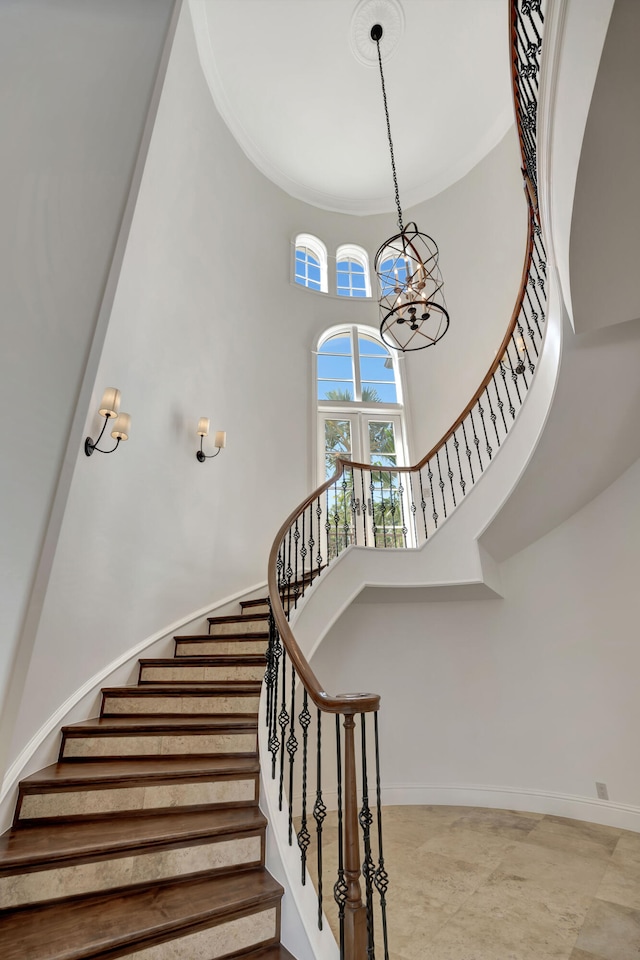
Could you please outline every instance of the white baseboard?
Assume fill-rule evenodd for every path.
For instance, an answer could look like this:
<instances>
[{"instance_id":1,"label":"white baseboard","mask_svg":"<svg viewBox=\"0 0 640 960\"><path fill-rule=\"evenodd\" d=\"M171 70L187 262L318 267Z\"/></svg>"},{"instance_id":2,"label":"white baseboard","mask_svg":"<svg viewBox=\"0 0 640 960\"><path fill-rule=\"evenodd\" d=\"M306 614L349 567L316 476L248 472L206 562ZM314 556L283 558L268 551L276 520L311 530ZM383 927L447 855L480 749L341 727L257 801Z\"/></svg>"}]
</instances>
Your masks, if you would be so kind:
<instances>
[{"instance_id":1,"label":"white baseboard","mask_svg":"<svg viewBox=\"0 0 640 960\"><path fill-rule=\"evenodd\" d=\"M581 796L501 786L446 784L396 784L382 787L381 793L383 806L420 805L444 805L501 809L552 815L640 832L640 807L616 802ZM323 800L328 810L335 810L337 805L336 791L323 791ZM297 795L294 799L294 815L300 816L301 798ZM374 803L375 799L370 793L369 802Z\"/></svg>"}]
</instances>

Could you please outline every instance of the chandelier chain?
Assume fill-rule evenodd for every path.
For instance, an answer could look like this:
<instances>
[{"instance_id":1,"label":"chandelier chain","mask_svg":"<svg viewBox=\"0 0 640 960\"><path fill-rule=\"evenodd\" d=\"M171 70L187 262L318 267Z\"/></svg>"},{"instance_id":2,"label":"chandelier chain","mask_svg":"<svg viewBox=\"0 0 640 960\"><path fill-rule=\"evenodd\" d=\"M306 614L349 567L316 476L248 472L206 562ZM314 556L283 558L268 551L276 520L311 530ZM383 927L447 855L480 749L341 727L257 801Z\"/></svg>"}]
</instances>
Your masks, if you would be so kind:
<instances>
[{"instance_id":1,"label":"chandelier chain","mask_svg":"<svg viewBox=\"0 0 640 960\"><path fill-rule=\"evenodd\" d=\"M402 211L400 201L399 190L395 162L387 99L380 48L380 40L376 39L377 52L379 65L384 108L385 113L387 130L395 195L395 199L398 215L398 225L401 233L404 232Z\"/></svg>"}]
</instances>

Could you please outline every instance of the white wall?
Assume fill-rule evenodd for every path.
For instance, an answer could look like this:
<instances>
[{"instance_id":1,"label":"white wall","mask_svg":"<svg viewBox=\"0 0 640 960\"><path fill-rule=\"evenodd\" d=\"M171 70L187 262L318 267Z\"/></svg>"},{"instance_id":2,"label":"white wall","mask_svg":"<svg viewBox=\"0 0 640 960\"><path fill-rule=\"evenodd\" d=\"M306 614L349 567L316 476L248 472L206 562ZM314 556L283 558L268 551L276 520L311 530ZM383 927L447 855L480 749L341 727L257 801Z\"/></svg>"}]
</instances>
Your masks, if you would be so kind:
<instances>
[{"instance_id":1,"label":"white wall","mask_svg":"<svg viewBox=\"0 0 640 960\"><path fill-rule=\"evenodd\" d=\"M3 649L0 658L0 770L29 657L70 477L65 471L65 452L92 344L101 336L100 317L110 293L108 280L125 214L174 0L19 0L0 5L0 128L3 134L0 167L0 307L2 315L0 378L2 469L0 479L0 502L2 506L0 628Z\"/></svg>"},{"instance_id":2,"label":"white wall","mask_svg":"<svg viewBox=\"0 0 640 960\"><path fill-rule=\"evenodd\" d=\"M199 65L187 7L179 22L109 326L87 416L86 432L95 437L99 427L96 411L103 387L118 386L122 391L122 408L133 415L131 439L112 456L87 459L78 448L71 489L12 748L14 758L57 707L90 676L135 644L200 607L266 578L266 561L271 541L282 519L310 489L313 440L312 348L323 329L342 320L377 324L377 305L314 295L290 283L291 242L298 231L316 232L332 251L341 242L359 242L373 254L382 238L393 231L393 217L355 218L331 214L292 200L257 172L240 151L215 110ZM507 179L507 167L518 162L508 137L482 167L438 198L411 212L428 230L434 209L444 221L447 202L451 209L447 256L451 267L472 278L468 305L487 269L480 256L486 248L468 240L468 233L484 216L491 201L483 187ZM521 205L513 212L506 201L500 208L501 262L516 293L525 237L520 229L514 251L513 222L521 223ZM481 305L491 323L477 325L491 346L500 341L512 304L499 282L483 293ZM215 461L197 464L195 426L199 416L210 416L213 429L227 429L228 447ZM421 372L409 380L416 406L437 402ZM462 354L476 313L464 322L457 313L449 335ZM468 400L467 392L444 398L452 407L443 417L449 423Z\"/></svg>"},{"instance_id":3,"label":"white wall","mask_svg":"<svg viewBox=\"0 0 640 960\"><path fill-rule=\"evenodd\" d=\"M571 295L577 333L640 318L640 279L637 268L640 245L640 192L637 185L638 159L640 152L640 78L636 50L637 37L640 33L640 6L636 0L616 0L609 24L587 120L577 176L570 240L570 265Z\"/></svg>"},{"instance_id":4,"label":"white wall","mask_svg":"<svg viewBox=\"0 0 640 960\"><path fill-rule=\"evenodd\" d=\"M640 564L640 516L637 507L640 460L603 493L559 527L502 565L504 599L449 603L353 604L333 627L311 662L325 688L369 690L380 694L384 786L404 788L396 796L425 798L424 788L458 785L458 803L475 802L477 784L530 796L532 810L553 795L596 799L595 780L607 783L612 804L634 806L636 830L640 824L640 774L635 761L640 710L636 687L640 664L637 630L640 606L636 575ZM615 814L594 808L588 819L605 819Z\"/></svg>"}]
</instances>

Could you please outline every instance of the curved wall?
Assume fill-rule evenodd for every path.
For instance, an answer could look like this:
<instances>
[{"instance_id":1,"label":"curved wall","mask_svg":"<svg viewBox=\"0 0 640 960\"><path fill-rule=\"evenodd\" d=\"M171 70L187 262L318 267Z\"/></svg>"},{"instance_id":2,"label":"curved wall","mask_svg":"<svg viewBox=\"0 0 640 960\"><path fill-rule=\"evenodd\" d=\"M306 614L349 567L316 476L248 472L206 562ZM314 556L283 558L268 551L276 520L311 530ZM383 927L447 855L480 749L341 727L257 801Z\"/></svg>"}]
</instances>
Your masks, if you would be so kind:
<instances>
[{"instance_id":1,"label":"curved wall","mask_svg":"<svg viewBox=\"0 0 640 960\"><path fill-rule=\"evenodd\" d=\"M640 515L636 507L640 467L640 461L582 510L501 566L503 599L424 603L353 603L329 632L312 660L312 666L327 688L370 690L381 694L382 770L387 802L507 805L640 829L640 774L634 761L640 712L636 680L640 667L636 627L640 613L636 574L640 561ZM608 785L610 804L596 800L596 780Z\"/></svg>"},{"instance_id":2,"label":"curved wall","mask_svg":"<svg viewBox=\"0 0 640 960\"><path fill-rule=\"evenodd\" d=\"M91 675L138 642L201 607L266 578L267 551L280 521L310 489L313 441L312 348L322 329L345 320L377 324L376 305L313 295L290 283L291 240L301 230L318 234L331 250L344 241L359 243L373 254L381 238L394 231L390 217L353 218L323 212L288 197L251 167L216 113L198 62L187 5L179 22L85 430L95 438L99 427L96 411L103 388L113 385L122 389L122 407L133 415L131 438L112 456L78 457L12 748L14 758L48 718ZM446 355L430 350L406 363L418 456L438 431L435 406L446 427L465 403L503 335L519 278L524 247L524 216L513 139L511 135L468 177L437 198L409 213L439 236L453 319ZM226 429L229 445L213 463L197 464L195 428L199 416L210 416L213 429ZM489 246L478 240L478 225L493 237ZM455 373L441 369L447 356ZM493 223L485 224L493 205Z\"/></svg>"}]
</instances>

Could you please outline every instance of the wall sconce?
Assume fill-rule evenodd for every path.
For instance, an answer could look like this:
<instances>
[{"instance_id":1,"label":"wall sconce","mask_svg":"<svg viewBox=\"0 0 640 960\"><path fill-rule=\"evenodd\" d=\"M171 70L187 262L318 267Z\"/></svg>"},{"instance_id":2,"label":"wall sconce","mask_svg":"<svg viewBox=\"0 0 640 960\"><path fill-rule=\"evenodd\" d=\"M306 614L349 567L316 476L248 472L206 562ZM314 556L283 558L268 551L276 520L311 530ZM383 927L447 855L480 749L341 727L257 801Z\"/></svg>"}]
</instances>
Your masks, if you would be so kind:
<instances>
[{"instance_id":1,"label":"wall sconce","mask_svg":"<svg viewBox=\"0 0 640 960\"><path fill-rule=\"evenodd\" d=\"M115 388L107 388L104 393L98 413L106 419L98 438L95 443L90 436L85 439L84 449L86 456L91 456L95 450L101 453L111 453L116 450L121 440L126 441L129 436L131 417L126 413L119 413L120 401L120 391ZM109 450L102 450L98 446L106 428L108 420L116 418L110 435L116 440L116 445Z\"/></svg>"},{"instance_id":2,"label":"wall sconce","mask_svg":"<svg viewBox=\"0 0 640 960\"><path fill-rule=\"evenodd\" d=\"M203 441L204 437L208 436L210 424L209 418L200 418L198 422L197 431L197 435L200 436L200 449L196 454L197 460L202 463L207 459L215 458L226 445L226 432L222 431L215 432L214 444L216 448L216 453L209 455L204 454L203 449Z\"/></svg>"}]
</instances>

